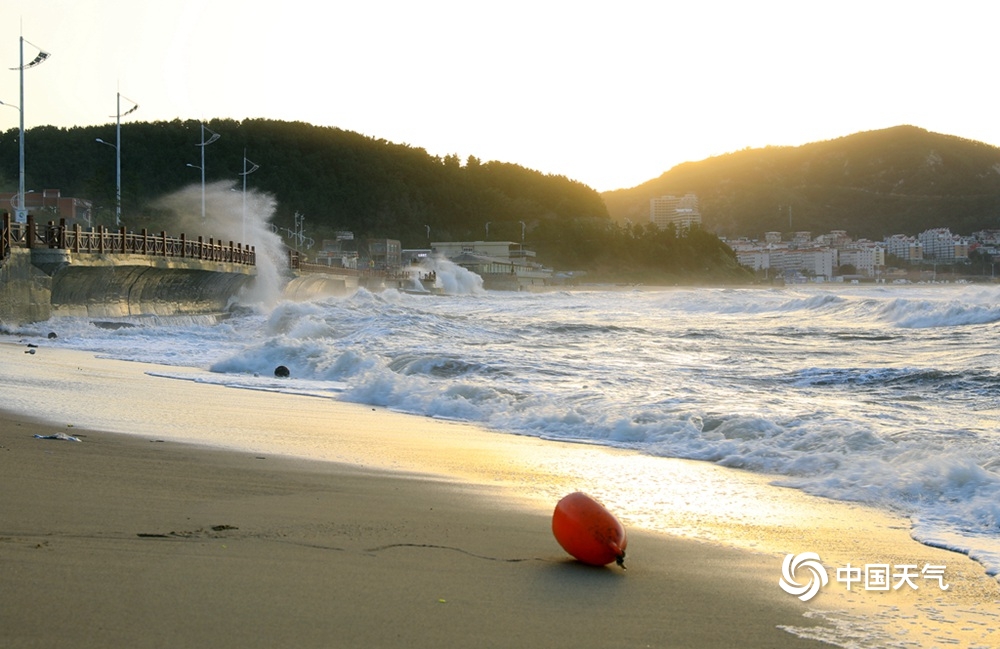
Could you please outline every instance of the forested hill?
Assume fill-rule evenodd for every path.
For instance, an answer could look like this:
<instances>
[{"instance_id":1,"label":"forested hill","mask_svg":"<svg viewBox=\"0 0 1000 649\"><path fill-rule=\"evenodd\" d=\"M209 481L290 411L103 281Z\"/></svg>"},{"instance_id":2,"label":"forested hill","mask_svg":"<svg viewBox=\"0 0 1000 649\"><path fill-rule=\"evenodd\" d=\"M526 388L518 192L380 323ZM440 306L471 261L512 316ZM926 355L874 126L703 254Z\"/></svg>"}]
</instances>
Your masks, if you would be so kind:
<instances>
[{"instance_id":1,"label":"forested hill","mask_svg":"<svg viewBox=\"0 0 1000 649\"><path fill-rule=\"evenodd\" d=\"M277 203L276 225L292 228L294 212L305 214L309 235L319 241L339 229L352 230L359 237L399 238L408 247L426 247L429 233L433 240L484 239L488 222L490 239L520 240L523 225L530 229L575 219L610 220L600 195L590 187L562 176L546 175L514 164L432 156L422 148L388 142L335 128L261 119L240 121L214 119L205 125L222 137L205 148L206 182L226 180L241 188L244 154L260 167L247 178L249 188L273 194ZM201 133L199 121L179 121L121 124L122 213L129 227L157 226L162 217L152 206L155 200L183 187L200 183ZM100 224L113 224L115 199L115 150L94 141L115 142L115 124L71 128L33 127L26 134L26 185L33 189L58 188L63 196L92 199ZM3 191L16 191L18 171L18 130L10 129L0 137L0 186Z\"/></svg>"},{"instance_id":2,"label":"forested hill","mask_svg":"<svg viewBox=\"0 0 1000 649\"><path fill-rule=\"evenodd\" d=\"M765 231L811 231L814 235L834 230L847 230L851 236L878 239L897 233L913 235L932 227L950 227L954 232L967 234L980 229L1000 227L1000 148L910 126L899 126L801 146L752 149L680 165L638 187L602 194L611 216L618 221L648 222L650 197L693 192L699 196L704 228L719 235L760 237Z\"/></svg>"}]
</instances>

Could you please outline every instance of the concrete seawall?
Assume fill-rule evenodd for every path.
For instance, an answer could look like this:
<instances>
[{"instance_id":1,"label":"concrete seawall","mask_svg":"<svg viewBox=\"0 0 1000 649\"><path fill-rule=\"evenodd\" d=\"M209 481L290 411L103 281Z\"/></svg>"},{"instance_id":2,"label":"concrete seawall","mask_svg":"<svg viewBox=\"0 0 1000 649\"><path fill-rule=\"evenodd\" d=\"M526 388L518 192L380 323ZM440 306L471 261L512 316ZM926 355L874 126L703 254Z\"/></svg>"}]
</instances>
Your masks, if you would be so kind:
<instances>
[{"instance_id":1,"label":"concrete seawall","mask_svg":"<svg viewBox=\"0 0 1000 649\"><path fill-rule=\"evenodd\" d=\"M239 292L252 284L256 276L256 268L244 264L183 258L128 254L106 254L76 253L62 249L14 249L3 260L0 269L0 323L21 324L46 320L54 316L109 317L219 313L226 311Z\"/></svg>"}]
</instances>

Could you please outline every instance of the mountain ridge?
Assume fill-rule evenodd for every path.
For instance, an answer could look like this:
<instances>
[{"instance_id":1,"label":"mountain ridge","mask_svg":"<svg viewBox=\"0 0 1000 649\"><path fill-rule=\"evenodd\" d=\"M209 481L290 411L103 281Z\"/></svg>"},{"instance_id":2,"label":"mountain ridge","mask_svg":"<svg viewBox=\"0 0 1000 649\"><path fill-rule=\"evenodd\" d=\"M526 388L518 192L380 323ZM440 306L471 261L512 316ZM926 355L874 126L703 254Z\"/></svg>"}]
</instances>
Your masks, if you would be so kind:
<instances>
[{"instance_id":1,"label":"mountain ridge","mask_svg":"<svg viewBox=\"0 0 1000 649\"><path fill-rule=\"evenodd\" d=\"M933 132L911 125L903 125L795 146L773 146L743 150L694 162L685 162L636 187L601 193L612 219L640 223L648 221L649 198L671 194L698 193L704 228L723 237L758 237L767 231L812 231L847 230L852 236L879 239L895 233L914 234L932 227L948 227L960 232L1000 227L1000 148L980 142Z\"/></svg>"}]
</instances>

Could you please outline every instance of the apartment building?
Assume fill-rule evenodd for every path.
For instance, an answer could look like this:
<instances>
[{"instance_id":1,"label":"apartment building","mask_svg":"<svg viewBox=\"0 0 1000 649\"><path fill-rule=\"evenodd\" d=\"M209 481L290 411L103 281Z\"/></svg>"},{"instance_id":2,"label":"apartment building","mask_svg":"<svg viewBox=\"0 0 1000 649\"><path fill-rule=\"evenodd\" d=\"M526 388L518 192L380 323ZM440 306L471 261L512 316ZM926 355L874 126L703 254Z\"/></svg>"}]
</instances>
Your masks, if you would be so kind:
<instances>
[{"instance_id":1,"label":"apartment building","mask_svg":"<svg viewBox=\"0 0 1000 649\"><path fill-rule=\"evenodd\" d=\"M665 229L672 224L678 229L688 229L694 225L701 225L702 219L699 209L697 194L689 193L679 197L670 195L650 199L650 222L656 225L661 230Z\"/></svg>"},{"instance_id":2,"label":"apartment building","mask_svg":"<svg viewBox=\"0 0 1000 649\"><path fill-rule=\"evenodd\" d=\"M918 238L923 248L924 257L948 263L967 260L969 253L969 240L951 233L949 228L936 228L919 233Z\"/></svg>"},{"instance_id":3,"label":"apartment building","mask_svg":"<svg viewBox=\"0 0 1000 649\"><path fill-rule=\"evenodd\" d=\"M923 245L916 237L898 234L886 238L884 241L886 248L886 253L893 256L910 263L919 263L923 261L924 256Z\"/></svg>"},{"instance_id":4,"label":"apartment building","mask_svg":"<svg viewBox=\"0 0 1000 649\"><path fill-rule=\"evenodd\" d=\"M885 265L885 250L881 245L866 241L849 244L839 251L839 265L852 265L858 274L874 278Z\"/></svg>"}]
</instances>

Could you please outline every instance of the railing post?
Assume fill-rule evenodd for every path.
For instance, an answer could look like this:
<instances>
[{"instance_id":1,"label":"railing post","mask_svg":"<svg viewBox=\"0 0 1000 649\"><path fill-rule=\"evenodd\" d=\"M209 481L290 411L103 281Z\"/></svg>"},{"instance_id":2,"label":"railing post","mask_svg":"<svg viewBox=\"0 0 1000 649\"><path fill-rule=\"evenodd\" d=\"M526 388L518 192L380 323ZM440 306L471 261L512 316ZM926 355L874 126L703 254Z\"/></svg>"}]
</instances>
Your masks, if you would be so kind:
<instances>
[{"instance_id":1,"label":"railing post","mask_svg":"<svg viewBox=\"0 0 1000 649\"><path fill-rule=\"evenodd\" d=\"M80 242L82 231L80 224L76 223L74 226L74 237L73 252L79 253L80 249Z\"/></svg>"},{"instance_id":2,"label":"railing post","mask_svg":"<svg viewBox=\"0 0 1000 649\"><path fill-rule=\"evenodd\" d=\"M12 236L10 225L10 213L5 211L2 218L2 232L0 232L0 259L6 257L11 246Z\"/></svg>"},{"instance_id":3,"label":"railing post","mask_svg":"<svg viewBox=\"0 0 1000 649\"><path fill-rule=\"evenodd\" d=\"M235 261L235 250L233 241L229 241L229 245L228 260L231 263Z\"/></svg>"},{"instance_id":4,"label":"railing post","mask_svg":"<svg viewBox=\"0 0 1000 649\"><path fill-rule=\"evenodd\" d=\"M105 234L106 230L105 226L102 225L98 227L98 252L102 254L105 252Z\"/></svg>"},{"instance_id":5,"label":"railing post","mask_svg":"<svg viewBox=\"0 0 1000 649\"><path fill-rule=\"evenodd\" d=\"M121 242L121 254L127 254L127 238L128 234L125 226L121 226L119 229L119 234Z\"/></svg>"},{"instance_id":6,"label":"railing post","mask_svg":"<svg viewBox=\"0 0 1000 649\"><path fill-rule=\"evenodd\" d=\"M61 218L59 223L59 227L57 241L57 247L60 249L67 249L66 218Z\"/></svg>"},{"instance_id":7,"label":"railing post","mask_svg":"<svg viewBox=\"0 0 1000 649\"><path fill-rule=\"evenodd\" d=\"M209 260L214 262L215 258L215 245L214 238L209 237Z\"/></svg>"},{"instance_id":8,"label":"railing post","mask_svg":"<svg viewBox=\"0 0 1000 649\"><path fill-rule=\"evenodd\" d=\"M167 235L165 231L161 231L161 235L163 250L163 256L166 257L168 256L167 245Z\"/></svg>"},{"instance_id":9,"label":"railing post","mask_svg":"<svg viewBox=\"0 0 1000 649\"><path fill-rule=\"evenodd\" d=\"M145 228L141 229L142 243L141 249L139 252L140 254L145 255L147 254L148 246L148 230Z\"/></svg>"},{"instance_id":10,"label":"railing post","mask_svg":"<svg viewBox=\"0 0 1000 649\"><path fill-rule=\"evenodd\" d=\"M180 238L180 256L183 258L187 256L187 246L186 235L183 233L181 233Z\"/></svg>"},{"instance_id":11,"label":"railing post","mask_svg":"<svg viewBox=\"0 0 1000 649\"><path fill-rule=\"evenodd\" d=\"M33 214L27 214L27 223L26 246L29 249L33 248L33 244L35 236L35 223Z\"/></svg>"}]
</instances>

